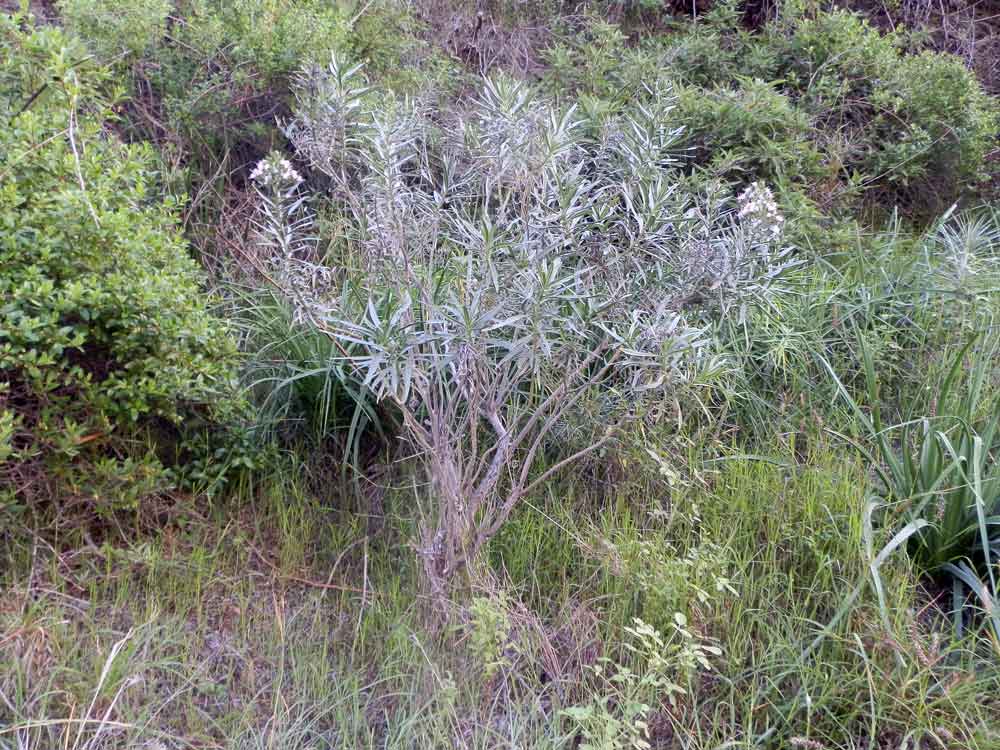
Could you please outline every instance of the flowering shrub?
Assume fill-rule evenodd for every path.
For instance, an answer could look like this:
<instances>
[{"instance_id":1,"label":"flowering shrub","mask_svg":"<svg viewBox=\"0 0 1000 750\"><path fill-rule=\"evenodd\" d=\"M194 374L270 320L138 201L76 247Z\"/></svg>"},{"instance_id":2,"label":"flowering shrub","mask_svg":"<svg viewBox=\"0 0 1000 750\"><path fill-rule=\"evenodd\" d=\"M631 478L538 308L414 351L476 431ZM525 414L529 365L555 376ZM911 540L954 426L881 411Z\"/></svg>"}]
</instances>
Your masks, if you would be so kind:
<instances>
[{"instance_id":1,"label":"flowering shrub","mask_svg":"<svg viewBox=\"0 0 1000 750\"><path fill-rule=\"evenodd\" d=\"M497 530L520 500L555 470L609 442L617 425L673 398L678 389L719 365L707 352L712 322L722 316L738 315L778 293L777 278L791 264L788 248L781 245L782 221L766 188L754 185L739 203L717 190L697 200L677 189L677 128L670 125L671 97L649 90L646 103L603 122L545 100L524 84L502 77L486 80L477 98L442 130L416 103L391 100L374 109L360 68L345 68L335 60L327 70L310 70L301 81L299 109L286 131L301 158L332 181L331 197L345 217L361 272L324 287L300 283L310 240L290 168L273 157L256 168L263 226L288 295L298 301L300 317L337 341L366 389L400 409L409 439L427 462L434 503L422 522L419 549L429 581L441 582L465 566ZM534 477L531 471L549 434L584 400L595 400L603 423L579 451ZM314 263L314 278L330 279L331 272Z\"/></svg>"},{"instance_id":2,"label":"flowering shrub","mask_svg":"<svg viewBox=\"0 0 1000 750\"><path fill-rule=\"evenodd\" d=\"M775 238L780 237L784 218L781 214L770 189L759 182L754 182L738 196L738 217L746 222L752 231L770 235Z\"/></svg>"},{"instance_id":3,"label":"flowering shrub","mask_svg":"<svg viewBox=\"0 0 1000 750\"><path fill-rule=\"evenodd\" d=\"M275 152L256 164L250 175L255 184L260 201L261 221L255 226L257 243L264 252L267 275L292 296L296 309L307 309L331 285L333 277L331 269L316 262L314 240L309 233L312 217L306 210L305 195L297 195L302 178L290 163Z\"/></svg>"},{"instance_id":4,"label":"flowering shrub","mask_svg":"<svg viewBox=\"0 0 1000 750\"><path fill-rule=\"evenodd\" d=\"M275 155L268 159L261 160L251 172L250 179L256 182L265 188L281 190L280 189L290 187L294 189L301 181L301 177L287 160Z\"/></svg>"}]
</instances>

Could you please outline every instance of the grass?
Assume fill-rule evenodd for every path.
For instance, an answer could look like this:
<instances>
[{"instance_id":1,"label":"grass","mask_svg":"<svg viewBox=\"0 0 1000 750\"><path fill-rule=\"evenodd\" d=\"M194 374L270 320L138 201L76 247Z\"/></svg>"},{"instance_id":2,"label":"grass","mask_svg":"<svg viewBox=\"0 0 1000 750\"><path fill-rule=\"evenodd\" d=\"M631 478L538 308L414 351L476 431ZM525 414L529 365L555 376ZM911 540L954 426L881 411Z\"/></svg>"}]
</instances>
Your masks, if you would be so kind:
<instances>
[{"instance_id":1,"label":"grass","mask_svg":"<svg viewBox=\"0 0 1000 750\"><path fill-rule=\"evenodd\" d=\"M898 552L880 570L889 612L884 622L867 573L863 525L866 477L856 459L840 448L821 444L799 462L788 444L774 462L737 457L713 463L670 486L656 479L621 496L578 478L527 505L490 547L492 589L480 593L503 610L498 669L492 675L472 645L478 624L457 609L446 628L434 627L417 590L395 497L383 530L366 538L363 519L320 506L279 475L250 498L211 507L183 498L152 523L89 542L73 537L46 540L23 529L10 549L0 602L0 748L40 748L476 748L573 747L571 728L557 711L613 689L590 669L603 657L641 671L642 663L626 649L624 628L637 616L665 631L674 611L682 611L697 637L722 649L711 670L688 676L678 705L654 704L649 711L650 740L658 747L698 748L805 747L996 747L997 674L982 643L941 636L942 599L923 588ZM826 630L856 586L861 591L842 619Z\"/></svg>"}]
</instances>

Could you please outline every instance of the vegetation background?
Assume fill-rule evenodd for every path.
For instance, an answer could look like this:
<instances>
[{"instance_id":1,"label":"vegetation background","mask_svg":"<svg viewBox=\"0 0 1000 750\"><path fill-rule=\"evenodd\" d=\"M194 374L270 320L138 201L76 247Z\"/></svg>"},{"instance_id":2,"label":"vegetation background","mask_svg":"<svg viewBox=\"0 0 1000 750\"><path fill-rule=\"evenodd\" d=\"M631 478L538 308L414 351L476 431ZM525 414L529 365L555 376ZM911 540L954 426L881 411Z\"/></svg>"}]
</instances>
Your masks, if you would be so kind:
<instances>
[{"instance_id":1,"label":"vegetation background","mask_svg":"<svg viewBox=\"0 0 1000 750\"><path fill-rule=\"evenodd\" d=\"M984 2L756 0L539 0L2 0L0 25L0 750L210 748L304 750L343 748L1000 749L1000 567L1000 210L1000 8Z\"/></svg>"}]
</instances>

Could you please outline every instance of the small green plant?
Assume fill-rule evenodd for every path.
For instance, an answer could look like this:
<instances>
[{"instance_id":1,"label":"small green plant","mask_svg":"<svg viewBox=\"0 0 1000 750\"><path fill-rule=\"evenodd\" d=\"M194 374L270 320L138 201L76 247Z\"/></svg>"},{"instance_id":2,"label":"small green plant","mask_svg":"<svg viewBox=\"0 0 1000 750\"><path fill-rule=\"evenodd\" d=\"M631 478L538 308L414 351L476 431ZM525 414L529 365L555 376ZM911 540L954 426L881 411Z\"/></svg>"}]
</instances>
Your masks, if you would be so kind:
<instances>
[{"instance_id":1,"label":"small green plant","mask_svg":"<svg viewBox=\"0 0 1000 750\"><path fill-rule=\"evenodd\" d=\"M883 483L883 498L898 505L906 518L924 518L930 525L912 537L911 553L923 569L934 572L949 563L996 554L1000 540L991 529L1000 510L1000 465L993 456L1000 444L1000 403L995 400L984 403L984 392L995 363L996 349L987 344L985 349L974 350L972 340L955 355L945 379L936 388L932 401L938 413L893 427L884 425L878 403L880 395L872 357L866 348L862 349L868 399L872 405L870 420L851 398L852 409L871 434L881 459L875 467Z\"/></svg>"},{"instance_id":2,"label":"small green plant","mask_svg":"<svg viewBox=\"0 0 1000 750\"><path fill-rule=\"evenodd\" d=\"M656 70L655 59L629 47L626 36L618 26L592 14L587 14L581 28L572 33L561 35L558 42L543 52L547 64L546 81L548 88L556 94L568 94L587 95L621 104L637 92Z\"/></svg>"},{"instance_id":3,"label":"small green plant","mask_svg":"<svg viewBox=\"0 0 1000 750\"><path fill-rule=\"evenodd\" d=\"M241 299L241 323L245 337L244 346L251 354L245 369L245 380L260 410L258 417L265 436L274 436L283 442L303 438L311 445L319 446L326 440L345 435L346 455L355 456L360 449L359 440L370 428L383 438L389 423L376 408L373 398L354 379L342 359L342 353L328 337L296 322L294 310L287 300L265 289L261 294Z\"/></svg>"},{"instance_id":4,"label":"small green plant","mask_svg":"<svg viewBox=\"0 0 1000 750\"><path fill-rule=\"evenodd\" d=\"M510 638L511 623L506 598L500 594L496 596L478 596L473 598L469 606L469 626L470 648L473 654L483 666L484 676L489 681L507 662L504 652Z\"/></svg>"},{"instance_id":5,"label":"small green plant","mask_svg":"<svg viewBox=\"0 0 1000 750\"><path fill-rule=\"evenodd\" d=\"M0 466L13 456L15 452L13 441L16 425L18 420L16 416L12 411L4 410L0 410Z\"/></svg>"},{"instance_id":6,"label":"small green plant","mask_svg":"<svg viewBox=\"0 0 1000 750\"><path fill-rule=\"evenodd\" d=\"M682 611L693 613L723 598L735 597L739 594L734 587L725 550L714 543L706 542L681 553L666 539L650 534L645 538L634 538L627 534L621 534L619 539L611 540L602 537L587 546L600 557L611 574L626 581L629 588L635 592L641 618L655 627L665 627L671 622L675 612Z\"/></svg>"},{"instance_id":7,"label":"small green plant","mask_svg":"<svg viewBox=\"0 0 1000 750\"><path fill-rule=\"evenodd\" d=\"M687 693L685 686L696 673L711 670L710 656L720 656L722 650L703 641L689 630L686 617L678 611L672 621L672 637L667 639L655 628L637 618L624 631L631 638L623 646L637 665L634 669L605 657L590 669L602 687L590 702L565 709L560 714L572 723L582 741L580 750L647 750L652 747L649 741L649 716L663 700L676 707L679 697Z\"/></svg>"}]
</instances>

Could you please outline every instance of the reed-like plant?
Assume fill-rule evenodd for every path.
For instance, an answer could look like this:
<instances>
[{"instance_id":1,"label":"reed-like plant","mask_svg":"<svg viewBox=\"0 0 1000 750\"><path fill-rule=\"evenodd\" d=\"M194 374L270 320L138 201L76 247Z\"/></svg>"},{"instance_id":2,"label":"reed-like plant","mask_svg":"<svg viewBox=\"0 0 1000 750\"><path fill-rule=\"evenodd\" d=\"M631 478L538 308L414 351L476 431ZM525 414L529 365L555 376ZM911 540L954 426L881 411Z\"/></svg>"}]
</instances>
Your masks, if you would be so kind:
<instances>
[{"instance_id":1,"label":"reed-like plant","mask_svg":"<svg viewBox=\"0 0 1000 750\"><path fill-rule=\"evenodd\" d=\"M953 582L957 624L962 624L959 614L967 586L979 601L987 617L995 647L1000 651L1000 615L994 604L998 592L995 568L1000 557L1000 397L993 391L999 345L981 336L972 337L954 356L931 398L933 413L895 425L884 425L881 412L879 385L873 358L867 346L860 346L870 417L858 404L827 364L843 397L875 446L874 453L863 449L880 481L879 498L891 512L884 521L891 523L900 518L909 530L908 549L912 560L930 576L949 576Z\"/></svg>"}]
</instances>

